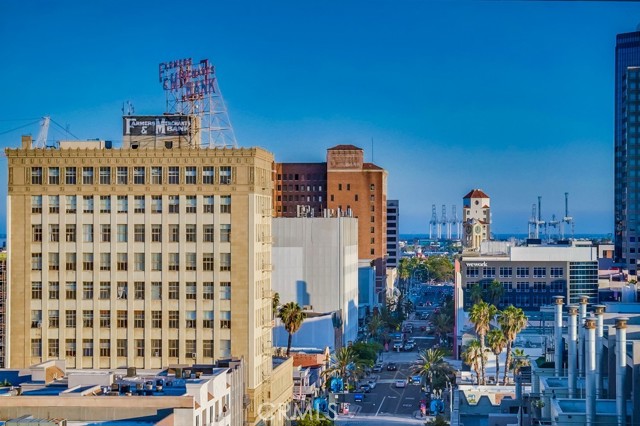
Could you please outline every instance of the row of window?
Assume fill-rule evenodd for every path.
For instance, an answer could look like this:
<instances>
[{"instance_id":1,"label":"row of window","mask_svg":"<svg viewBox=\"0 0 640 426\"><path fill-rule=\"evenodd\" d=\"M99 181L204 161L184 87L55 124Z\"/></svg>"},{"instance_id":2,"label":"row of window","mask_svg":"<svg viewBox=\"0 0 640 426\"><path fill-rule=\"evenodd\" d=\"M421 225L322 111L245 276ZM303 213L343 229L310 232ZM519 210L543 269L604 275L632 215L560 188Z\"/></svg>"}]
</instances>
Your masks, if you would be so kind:
<instances>
[{"instance_id":1,"label":"row of window","mask_svg":"<svg viewBox=\"0 0 640 426\"><path fill-rule=\"evenodd\" d=\"M162 357L164 348L169 358L178 358L180 346L179 340L169 339L165 348L161 339L151 339L151 348L145 348L145 339L134 339L134 349L136 357L144 357L146 353L152 357ZM75 357L79 355L90 357L94 356L94 339L83 339L81 352L78 352L76 345L76 339L66 339L64 351L64 355L68 357ZM102 357L111 357L112 340L106 339L100 339L96 342L99 348L98 354ZM55 358L60 357L60 345L62 342L58 339L48 339L48 358ZM128 357L128 339L116 339L115 352L116 356L121 357ZM188 339L184 341L185 348L185 358L190 359L196 357L196 340ZM210 358L214 357L214 340L202 340L203 349L203 357ZM34 357L42 357L42 339L31 339L31 355ZM231 340L220 340L220 357L229 357L231 349ZM145 349L149 351L145 353Z\"/></svg>"},{"instance_id":2,"label":"row of window","mask_svg":"<svg viewBox=\"0 0 640 426\"><path fill-rule=\"evenodd\" d=\"M294 174L288 173L290 174L277 174L277 180L303 180L321 180L326 181L328 175L324 174Z\"/></svg>"},{"instance_id":3,"label":"row of window","mask_svg":"<svg viewBox=\"0 0 640 426\"><path fill-rule=\"evenodd\" d=\"M535 267L531 268L527 267L516 267L516 278L528 278L530 275L530 270L533 269L533 278L547 278L547 267ZM467 278L473 278L480 277L480 271L482 271L482 276L485 278L496 278L496 267L483 267L482 269L478 267L467 267L466 274ZM561 278L564 274L564 267L549 267L549 278ZM513 267L499 267L499 277L504 278L513 277Z\"/></svg>"},{"instance_id":4,"label":"row of window","mask_svg":"<svg viewBox=\"0 0 640 426\"><path fill-rule=\"evenodd\" d=\"M206 166L201 168L193 166L180 167L176 166L154 166L150 167L140 166L129 167L125 166L112 167L108 166L93 167L89 166L83 167L31 167L31 185L41 185L46 182L50 185L75 185L79 184L92 185L96 184L105 185L115 184L119 185L170 184L231 184L233 180L233 166L222 166L218 168L210 166Z\"/></svg>"},{"instance_id":5,"label":"row of window","mask_svg":"<svg viewBox=\"0 0 640 426\"><path fill-rule=\"evenodd\" d=\"M314 196L316 195L310 196L286 195L282 196L277 194L277 198L276 196L278 202L284 201L285 202L289 201L290 202L306 202L320 202L324 201L322 196Z\"/></svg>"},{"instance_id":6,"label":"row of window","mask_svg":"<svg viewBox=\"0 0 640 426\"><path fill-rule=\"evenodd\" d=\"M500 282L505 290L510 291L531 291L535 292L558 291L563 291L566 284L564 281L554 282L549 283L545 282L516 282L514 286L513 282L506 281L504 282ZM477 284L480 284L485 291L490 285L486 283L468 282L466 284L466 289L469 290Z\"/></svg>"},{"instance_id":7,"label":"row of window","mask_svg":"<svg viewBox=\"0 0 640 426\"><path fill-rule=\"evenodd\" d=\"M82 299L88 300L93 299L96 291L99 300L110 300L113 288L118 299L128 299L128 283L124 280L113 285L111 281L101 281L97 285L92 281L84 281L82 285ZM56 281L49 281L45 294L43 291L43 285L41 281L31 281L31 299L36 300L42 300L44 294L48 300L60 300L60 283ZM186 300L196 300L198 296L198 287L197 282L187 282L183 284ZM70 281L65 283L64 294L66 300L74 300L78 298L77 282ZM163 282L150 282L150 292L148 296L151 300L162 300ZM137 282L133 282L133 300L146 300L145 282ZM167 282L168 300L180 300L180 282ZM205 300L214 300L214 282L202 282L201 297ZM221 300L231 300L231 282L220 282L219 289L219 296Z\"/></svg>"},{"instance_id":8,"label":"row of window","mask_svg":"<svg viewBox=\"0 0 640 426\"><path fill-rule=\"evenodd\" d=\"M129 254L125 252L118 252L115 257L115 271L129 271ZM198 271L198 253L184 253L184 271ZM92 271L99 268L95 264L94 253L82 253L81 269L85 271ZM201 259L202 271L212 271L216 270L214 253L203 253ZM65 253L65 261L64 270L71 271L79 270L77 253ZM133 253L133 271L146 271L145 253ZM163 253L150 253L151 260L150 271L163 271ZM181 271L180 253L168 253L168 271ZM110 252L100 253L100 261L99 270L107 271L112 270L112 257ZM219 253L219 271L231 271L231 253ZM59 252L49 252L48 257L48 270L61 270ZM43 253L31 253L31 270L40 272L43 268Z\"/></svg>"},{"instance_id":9,"label":"row of window","mask_svg":"<svg viewBox=\"0 0 640 426\"><path fill-rule=\"evenodd\" d=\"M149 322L145 322L145 311L136 309L133 313L133 328L145 328L145 324L153 328L163 328L163 311L151 311L151 317ZM96 312L98 317L95 323L101 328L112 328L112 310L101 310ZM171 310L167 312L164 324L168 329L178 329L180 322L180 311ZM129 328L128 315L130 311L124 310L115 311L116 317L114 327L119 328ZM66 329L77 328L77 310L72 310L64 310L65 322ZM82 310L81 324L82 328L94 328L94 310ZM48 328L60 328L60 310L48 310ZM184 311L184 326L188 329L197 328L196 311ZM219 311L219 325L221 329L231 329L231 311ZM203 311L202 318L202 328L215 328L214 311ZM31 310L31 329L42 328L42 310Z\"/></svg>"},{"instance_id":10,"label":"row of window","mask_svg":"<svg viewBox=\"0 0 640 426\"><path fill-rule=\"evenodd\" d=\"M276 187L277 191L281 191L292 192L294 191L299 192L323 192L323 186L321 185L315 186L317 185L277 185Z\"/></svg>"},{"instance_id":11,"label":"row of window","mask_svg":"<svg viewBox=\"0 0 640 426\"><path fill-rule=\"evenodd\" d=\"M56 195L48 195L48 212L52 214L58 214L62 211L72 215L78 213L78 197L81 201L80 212L85 213L110 213L114 211L118 213L129 213L129 201L131 197L126 195L113 196L109 195L94 196L90 195L81 196L71 195L62 196ZM162 195L156 195L150 196L138 195L132 197L134 213L145 213L147 208L147 198L149 202L150 213L158 214L163 213L164 208ZM186 213L198 213L197 196L189 195L183 197L185 209L181 212L179 195L169 195L167 197L166 212L175 214ZM33 195L31 199L31 212L40 215L43 211L43 195ZM202 203L202 213L214 213L214 195L204 195ZM231 213L231 195L220 196L219 213ZM65 205L61 208L60 202L62 197L65 201ZM98 202L98 209L94 208L96 198ZM115 201L115 209L112 209L112 200Z\"/></svg>"},{"instance_id":12,"label":"row of window","mask_svg":"<svg viewBox=\"0 0 640 426\"><path fill-rule=\"evenodd\" d=\"M147 225L143 224L135 224L133 228L133 242L140 242L181 242L181 225L169 225L165 228L168 232L164 234L162 224ZM99 228L98 242L112 242L112 224L106 224L96 225L90 224L82 224L82 242L93 242L96 235L94 234L95 228ZM61 241L61 230L59 224L49 224L45 235L42 224L34 224L32 228L32 242L57 242ZM198 242L197 224L187 224L183 225L184 233L182 237L185 242ZM129 226L125 224L117 224L115 228L115 242L129 242ZM64 242L76 242L78 233L76 224L66 224L64 230ZM201 242L214 242L215 230L215 225L202 225L202 237ZM220 224L218 242L231 242L231 224Z\"/></svg>"}]
</instances>

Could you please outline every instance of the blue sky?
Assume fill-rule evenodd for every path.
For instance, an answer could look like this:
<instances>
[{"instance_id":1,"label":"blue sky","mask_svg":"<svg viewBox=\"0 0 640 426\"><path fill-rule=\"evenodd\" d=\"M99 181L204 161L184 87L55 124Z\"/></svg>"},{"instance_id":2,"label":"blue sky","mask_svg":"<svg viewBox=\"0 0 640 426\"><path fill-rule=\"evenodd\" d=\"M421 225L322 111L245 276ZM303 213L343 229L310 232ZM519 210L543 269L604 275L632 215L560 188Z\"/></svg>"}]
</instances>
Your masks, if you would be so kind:
<instances>
[{"instance_id":1,"label":"blue sky","mask_svg":"<svg viewBox=\"0 0 640 426\"><path fill-rule=\"evenodd\" d=\"M640 20L640 4L631 2L405 1L207 1L197 5L158 1L74 1L38 2L6 0L0 3L0 38L2 101L0 105L0 147L18 147L21 133L38 134L37 124L14 132L8 131L47 114L78 137L121 140L121 103L130 99L138 114L164 113L164 95L157 77L158 63L178 58L209 59L214 63L239 145L266 147L282 162L324 161L327 147L347 142L364 148L366 157L389 171L388 197L401 202L401 233L427 232L432 204L461 207L462 196L472 188L481 188L492 197L493 230L500 233L525 233L532 204L542 195L544 217L564 214L564 192L570 192L570 207L578 233L610 233L612 228L613 156L613 76L615 34L635 30ZM6 197L6 159L0 158L0 200ZM0 233L5 229L6 213L0 202ZM51 139L63 137L52 128Z\"/></svg>"}]
</instances>

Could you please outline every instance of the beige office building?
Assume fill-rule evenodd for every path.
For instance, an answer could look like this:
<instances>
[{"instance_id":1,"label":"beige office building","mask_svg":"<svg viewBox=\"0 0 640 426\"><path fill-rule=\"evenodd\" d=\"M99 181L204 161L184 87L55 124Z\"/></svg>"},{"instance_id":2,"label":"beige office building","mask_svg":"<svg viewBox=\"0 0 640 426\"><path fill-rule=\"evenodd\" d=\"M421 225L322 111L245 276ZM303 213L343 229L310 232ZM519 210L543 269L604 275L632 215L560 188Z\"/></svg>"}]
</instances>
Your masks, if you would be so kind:
<instances>
[{"instance_id":1,"label":"beige office building","mask_svg":"<svg viewBox=\"0 0 640 426\"><path fill-rule=\"evenodd\" d=\"M69 368L87 369L124 367L159 368L174 364L211 364L218 358L243 357L246 363L248 393L254 403L290 400L291 388L274 368L272 360L271 256L272 154L262 149L201 149L160 138L139 143L125 140L123 147L115 150L105 141L62 142L56 149L32 149L31 137L23 137L21 149L6 149L8 164L8 279L7 368L23 368L51 359L65 359Z\"/></svg>"}]
</instances>

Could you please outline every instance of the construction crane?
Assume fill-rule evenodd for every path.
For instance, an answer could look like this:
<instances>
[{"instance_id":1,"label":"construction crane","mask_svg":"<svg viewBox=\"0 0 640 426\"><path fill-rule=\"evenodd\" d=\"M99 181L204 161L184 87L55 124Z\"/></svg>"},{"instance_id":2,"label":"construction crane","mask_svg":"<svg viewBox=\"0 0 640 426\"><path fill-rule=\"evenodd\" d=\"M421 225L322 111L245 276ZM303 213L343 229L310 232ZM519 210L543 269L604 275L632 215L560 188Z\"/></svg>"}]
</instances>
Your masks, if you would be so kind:
<instances>
[{"instance_id":1,"label":"construction crane","mask_svg":"<svg viewBox=\"0 0 640 426\"><path fill-rule=\"evenodd\" d=\"M565 192L565 214L562 221L561 226L561 238L564 239L565 235L564 224L569 225L571 228L571 239L574 239L574 227L575 225L574 220L569 214L568 195L570 194L567 192Z\"/></svg>"},{"instance_id":2,"label":"construction crane","mask_svg":"<svg viewBox=\"0 0 640 426\"><path fill-rule=\"evenodd\" d=\"M431 240L433 237L433 232L436 231L437 233L437 227L438 223L437 216L436 208L436 204L432 204L432 216L430 221L429 222L429 239Z\"/></svg>"}]
</instances>

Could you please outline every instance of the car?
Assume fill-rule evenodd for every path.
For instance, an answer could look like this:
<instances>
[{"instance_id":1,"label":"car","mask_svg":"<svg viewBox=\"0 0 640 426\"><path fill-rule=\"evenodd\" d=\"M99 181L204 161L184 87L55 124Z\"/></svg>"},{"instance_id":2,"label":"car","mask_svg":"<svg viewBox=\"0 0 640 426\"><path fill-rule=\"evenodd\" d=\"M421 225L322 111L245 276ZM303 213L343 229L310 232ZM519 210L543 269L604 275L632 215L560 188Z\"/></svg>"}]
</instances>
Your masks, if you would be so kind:
<instances>
[{"instance_id":1,"label":"car","mask_svg":"<svg viewBox=\"0 0 640 426\"><path fill-rule=\"evenodd\" d=\"M383 364L382 363L378 363L373 366L372 372L377 373L381 372L383 368Z\"/></svg>"},{"instance_id":2,"label":"car","mask_svg":"<svg viewBox=\"0 0 640 426\"><path fill-rule=\"evenodd\" d=\"M387 371L397 371L397 365L395 363L391 362L386 366Z\"/></svg>"},{"instance_id":3,"label":"car","mask_svg":"<svg viewBox=\"0 0 640 426\"><path fill-rule=\"evenodd\" d=\"M406 386L406 381L403 379L399 380L396 380L395 383L395 387L398 388L405 388Z\"/></svg>"},{"instance_id":4,"label":"car","mask_svg":"<svg viewBox=\"0 0 640 426\"><path fill-rule=\"evenodd\" d=\"M422 376L420 375L414 375L410 377L410 382L415 385L420 385L422 380Z\"/></svg>"},{"instance_id":5,"label":"car","mask_svg":"<svg viewBox=\"0 0 640 426\"><path fill-rule=\"evenodd\" d=\"M393 348L394 350L398 350L398 352L401 348L402 350L403 344L402 340L397 340L393 342Z\"/></svg>"},{"instance_id":6,"label":"car","mask_svg":"<svg viewBox=\"0 0 640 426\"><path fill-rule=\"evenodd\" d=\"M403 348L404 351L412 351L415 347L415 343L407 341L404 345Z\"/></svg>"},{"instance_id":7,"label":"car","mask_svg":"<svg viewBox=\"0 0 640 426\"><path fill-rule=\"evenodd\" d=\"M371 390L372 389L368 383L364 383L360 385L360 390L361 390L366 393L369 393Z\"/></svg>"},{"instance_id":8,"label":"car","mask_svg":"<svg viewBox=\"0 0 640 426\"><path fill-rule=\"evenodd\" d=\"M369 380L367 383L369 386L371 390L375 389L375 388L377 384L378 383L374 380Z\"/></svg>"},{"instance_id":9,"label":"car","mask_svg":"<svg viewBox=\"0 0 640 426\"><path fill-rule=\"evenodd\" d=\"M364 393L354 393L354 401L357 402L361 402L363 401L365 397Z\"/></svg>"}]
</instances>

